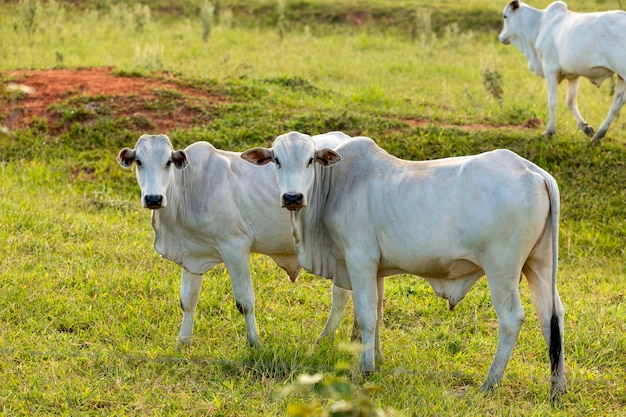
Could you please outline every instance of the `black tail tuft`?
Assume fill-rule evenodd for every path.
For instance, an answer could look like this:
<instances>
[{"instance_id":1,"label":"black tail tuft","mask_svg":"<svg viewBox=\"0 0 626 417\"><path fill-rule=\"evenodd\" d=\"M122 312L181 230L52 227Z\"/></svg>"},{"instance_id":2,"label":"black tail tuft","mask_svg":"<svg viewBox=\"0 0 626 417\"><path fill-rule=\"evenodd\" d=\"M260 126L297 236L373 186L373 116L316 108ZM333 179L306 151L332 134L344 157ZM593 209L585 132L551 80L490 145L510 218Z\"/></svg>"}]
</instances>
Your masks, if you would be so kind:
<instances>
[{"instance_id":1,"label":"black tail tuft","mask_svg":"<svg viewBox=\"0 0 626 417\"><path fill-rule=\"evenodd\" d=\"M557 315L553 313L550 324L550 336L549 353L551 365L551 370L553 375L557 373L562 347L561 343L561 339L559 321Z\"/></svg>"}]
</instances>

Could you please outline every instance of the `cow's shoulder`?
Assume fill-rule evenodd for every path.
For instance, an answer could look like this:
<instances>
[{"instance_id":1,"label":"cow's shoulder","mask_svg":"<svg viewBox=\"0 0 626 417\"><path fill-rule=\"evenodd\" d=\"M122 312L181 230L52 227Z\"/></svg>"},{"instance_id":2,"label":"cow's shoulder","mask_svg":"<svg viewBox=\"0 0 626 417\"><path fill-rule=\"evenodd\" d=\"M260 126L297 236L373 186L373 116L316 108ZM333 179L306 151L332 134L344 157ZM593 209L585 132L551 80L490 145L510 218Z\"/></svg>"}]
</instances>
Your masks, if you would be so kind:
<instances>
[{"instance_id":1,"label":"cow's shoulder","mask_svg":"<svg viewBox=\"0 0 626 417\"><path fill-rule=\"evenodd\" d=\"M230 173L233 165L240 165L245 167L248 164L240 158L239 153L231 152L218 149L209 143L204 141L199 141L188 146L185 150L188 155L191 169L181 171L182 176L186 177L186 180L208 182L214 183Z\"/></svg>"},{"instance_id":2,"label":"cow's shoulder","mask_svg":"<svg viewBox=\"0 0 626 417\"><path fill-rule=\"evenodd\" d=\"M186 147L185 150L189 157L195 159L203 159L208 157L216 151L216 149L213 145L208 142L204 141L199 141L191 144Z\"/></svg>"},{"instance_id":3,"label":"cow's shoulder","mask_svg":"<svg viewBox=\"0 0 626 417\"><path fill-rule=\"evenodd\" d=\"M558 1L550 4L544 11L541 20L541 29L544 34L551 34L548 36L553 37L554 30L558 30L559 24L569 17L576 15L569 11L566 4L560 1Z\"/></svg>"},{"instance_id":4,"label":"cow's shoulder","mask_svg":"<svg viewBox=\"0 0 626 417\"><path fill-rule=\"evenodd\" d=\"M312 138L316 144L317 148L331 148L333 149L345 142L352 139L351 137L344 133L339 131L334 131L326 133L312 136Z\"/></svg>"},{"instance_id":5,"label":"cow's shoulder","mask_svg":"<svg viewBox=\"0 0 626 417\"><path fill-rule=\"evenodd\" d=\"M568 7L567 7L566 3L565 3L561 1L556 1L548 5L548 6L545 10L546 14L550 14L563 13L568 11Z\"/></svg>"},{"instance_id":6,"label":"cow's shoulder","mask_svg":"<svg viewBox=\"0 0 626 417\"><path fill-rule=\"evenodd\" d=\"M184 180L187 184L190 181L197 181L203 176L203 172L207 170L208 162L215 154L217 150L214 146L207 142L203 141L199 141L191 144L184 149L187 156L188 164L185 169L175 171L175 181L177 185L173 188L177 188L181 186L180 182Z\"/></svg>"},{"instance_id":7,"label":"cow's shoulder","mask_svg":"<svg viewBox=\"0 0 626 417\"><path fill-rule=\"evenodd\" d=\"M335 150L340 154L343 159L341 163L345 167L359 163L364 163L367 161L375 160L384 155L389 156L383 149L379 147L373 139L363 136L357 136L340 144Z\"/></svg>"}]
</instances>

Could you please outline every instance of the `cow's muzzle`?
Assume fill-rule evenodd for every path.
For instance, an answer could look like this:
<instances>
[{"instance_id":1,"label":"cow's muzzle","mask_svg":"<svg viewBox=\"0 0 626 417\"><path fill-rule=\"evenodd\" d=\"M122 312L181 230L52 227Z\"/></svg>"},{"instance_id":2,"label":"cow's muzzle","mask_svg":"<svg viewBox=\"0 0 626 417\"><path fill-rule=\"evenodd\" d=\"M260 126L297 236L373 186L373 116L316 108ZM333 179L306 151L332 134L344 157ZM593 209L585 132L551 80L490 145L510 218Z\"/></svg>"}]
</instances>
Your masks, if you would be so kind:
<instances>
[{"instance_id":1,"label":"cow's muzzle","mask_svg":"<svg viewBox=\"0 0 626 417\"><path fill-rule=\"evenodd\" d=\"M304 195L301 193L286 193L282 195L282 207L286 208L291 211L297 210L301 208L306 206Z\"/></svg>"},{"instance_id":2,"label":"cow's muzzle","mask_svg":"<svg viewBox=\"0 0 626 417\"><path fill-rule=\"evenodd\" d=\"M144 205L146 208L154 210L159 209L163 207L163 196L161 195L145 195L144 198Z\"/></svg>"}]
</instances>

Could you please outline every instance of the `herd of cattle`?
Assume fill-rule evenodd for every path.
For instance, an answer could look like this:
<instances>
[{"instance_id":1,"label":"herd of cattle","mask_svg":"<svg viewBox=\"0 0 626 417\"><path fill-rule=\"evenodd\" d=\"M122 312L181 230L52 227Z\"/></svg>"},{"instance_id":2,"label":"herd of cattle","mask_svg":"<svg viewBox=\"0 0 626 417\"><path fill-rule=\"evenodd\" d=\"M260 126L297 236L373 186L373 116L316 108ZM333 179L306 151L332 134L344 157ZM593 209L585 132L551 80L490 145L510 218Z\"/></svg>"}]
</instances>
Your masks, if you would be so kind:
<instances>
[{"instance_id":1,"label":"herd of cattle","mask_svg":"<svg viewBox=\"0 0 626 417\"><path fill-rule=\"evenodd\" d=\"M248 343L256 347L260 342L254 311L255 302L249 260L251 252L268 255L295 280L301 268L333 281L331 311L321 336L334 335L352 294L356 319L362 335L361 373L373 373L376 359L382 357L380 338L385 276L406 273L426 278L436 294L446 299L453 310L479 278L486 275L498 321L498 346L482 390L490 390L500 382L520 332L524 314L519 294L519 281L525 275L551 361L550 395L556 402L566 390L563 343L564 313L556 285L558 259L559 191L555 179L543 169L508 150L496 150L477 155L426 161L404 161L386 153L372 139L335 132L312 136L292 131L276 138L271 148L254 148L242 153L219 150L205 142L194 143L183 150L174 150L167 135L142 135L133 149L123 148L116 158L123 168L135 164L142 206L151 210L155 252L183 267L180 295L183 320L178 340L191 345L195 312L204 273L223 262L229 273L238 310L245 316ZM625 100L626 51L614 46L626 36L626 16L623 12L573 13L560 1L541 11L514 0L504 8L504 26L499 38L503 44L513 43L527 56L531 71L547 80L550 116L546 135L554 134L557 84L567 78L567 105L576 117L579 127L597 143L603 136ZM578 76L585 76L597 85L616 71L618 75L610 114L596 133L579 114L576 103Z\"/></svg>"}]
</instances>

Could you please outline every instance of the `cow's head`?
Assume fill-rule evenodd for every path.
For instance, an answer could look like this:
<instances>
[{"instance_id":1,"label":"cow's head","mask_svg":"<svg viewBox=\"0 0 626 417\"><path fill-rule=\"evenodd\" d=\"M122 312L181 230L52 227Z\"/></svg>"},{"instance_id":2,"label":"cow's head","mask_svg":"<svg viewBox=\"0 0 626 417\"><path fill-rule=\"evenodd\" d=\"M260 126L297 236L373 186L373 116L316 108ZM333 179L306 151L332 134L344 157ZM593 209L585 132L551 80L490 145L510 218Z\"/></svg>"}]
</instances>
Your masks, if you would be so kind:
<instances>
[{"instance_id":1,"label":"cow's head","mask_svg":"<svg viewBox=\"0 0 626 417\"><path fill-rule=\"evenodd\" d=\"M524 27L519 27L521 22L517 17L517 12L520 8L520 2L516 0L506 5L503 11L503 28L499 36L499 41L504 44L507 45L516 39L518 35L518 30L524 30Z\"/></svg>"},{"instance_id":2,"label":"cow's head","mask_svg":"<svg viewBox=\"0 0 626 417\"><path fill-rule=\"evenodd\" d=\"M169 139L166 135L142 135L137 142L134 149L125 148L121 149L117 157L117 161L122 167L129 168L134 162L136 166L136 177L141 190L141 202L143 207L150 209L158 209L166 207L167 203L166 191L169 185L172 166L182 170L187 164L187 156L184 150L174 150Z\"/></svg>"},{"instance_id":3,"label":"cow's head","mask_svg":"<svg viewBox=\"0 0 626 417\"><path fill-rule=\"evenodd\" d=\"M281 206L293 211L307 206L307 197L312 189L315 178L315 163L325 167L333 165L341 160L341 156L336 152L328 148L317 149L314 141L309 135L293 132L276 137L271 149L265 148L253 148L243 153L241 157L251 163L257 165L264 165L270 162L275 162L278 183L280 192L280 202Z\"/></svg>"}]
</instances>

